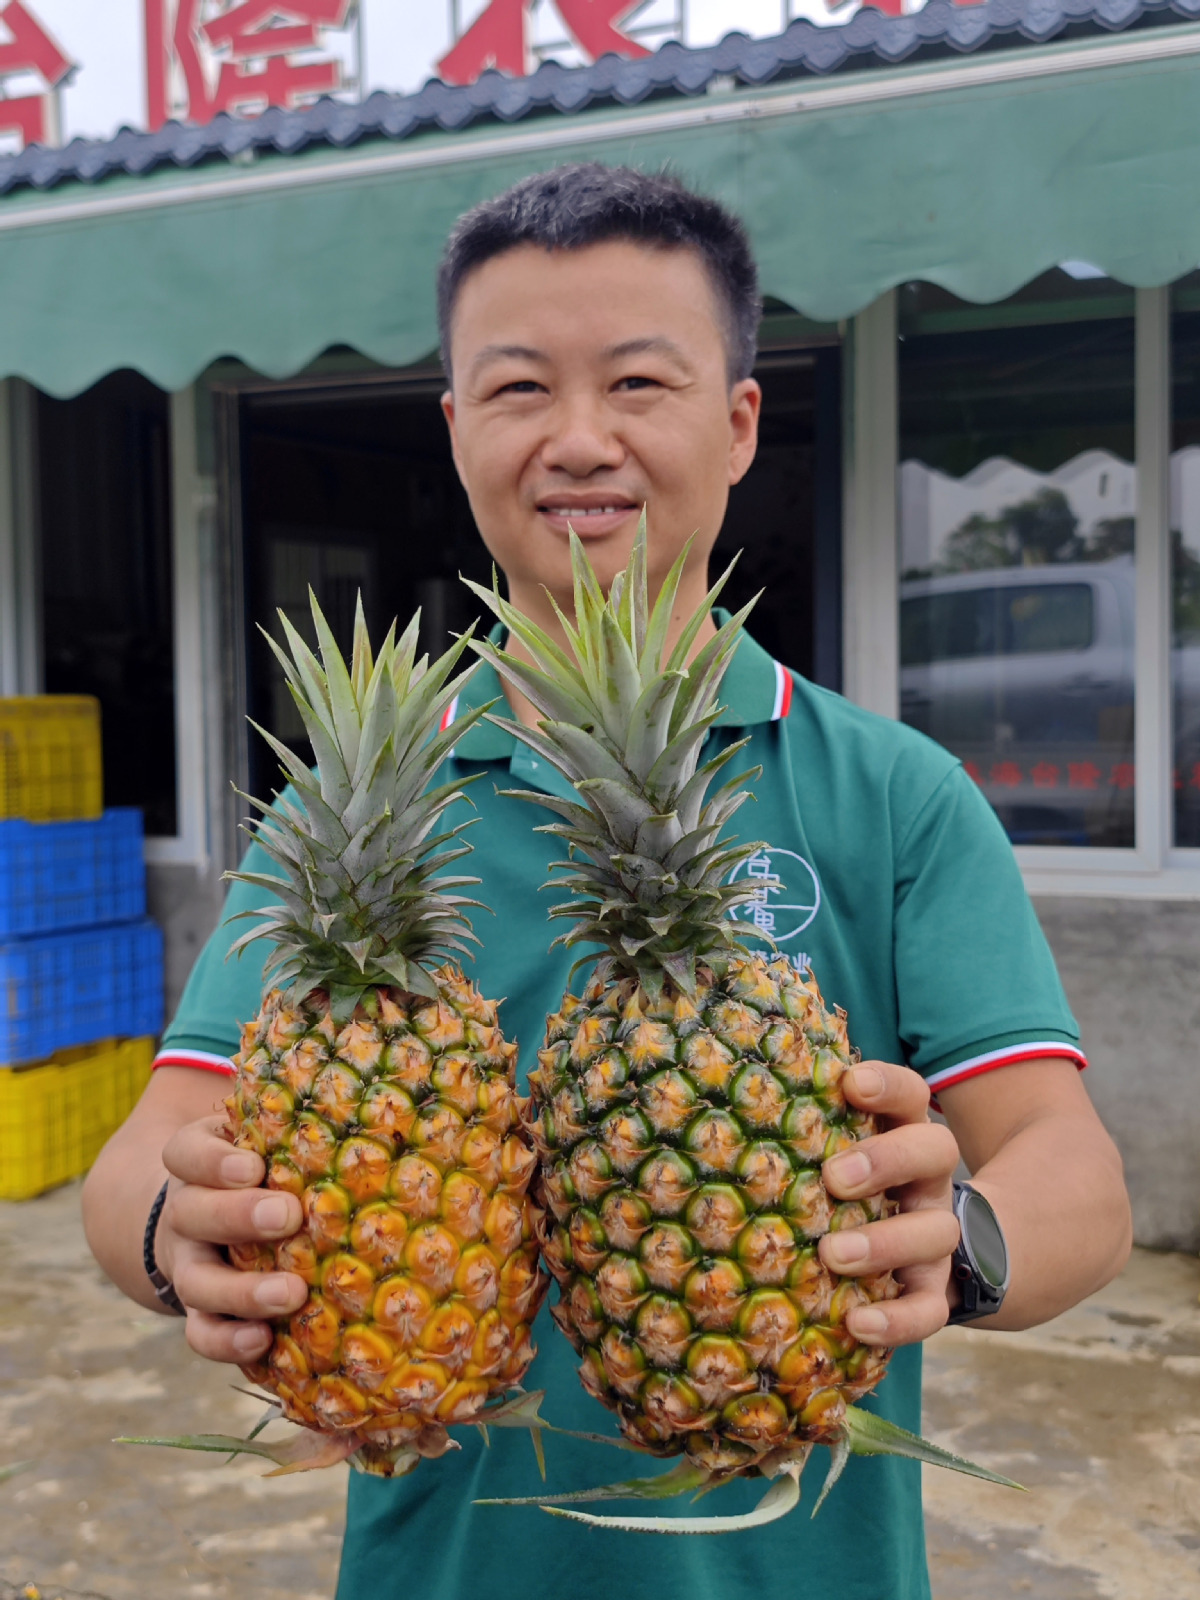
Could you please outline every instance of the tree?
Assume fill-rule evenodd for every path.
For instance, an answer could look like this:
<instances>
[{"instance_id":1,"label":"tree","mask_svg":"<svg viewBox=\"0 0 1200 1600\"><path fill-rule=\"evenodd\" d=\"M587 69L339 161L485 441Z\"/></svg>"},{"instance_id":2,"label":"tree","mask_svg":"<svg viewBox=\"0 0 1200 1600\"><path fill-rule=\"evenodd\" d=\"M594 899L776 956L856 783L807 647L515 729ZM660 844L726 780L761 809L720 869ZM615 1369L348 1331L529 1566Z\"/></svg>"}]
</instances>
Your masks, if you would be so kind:
<instances>
[{"instance_id":1,"label":"tree","mask_svg":"<svg viewBox=\"0 0 1200 1600\"><path fill-rule=\"evenodd\" d=\"M1045 486L1028 498L1006 507L993 519L976 512L948 535L944 543L942 557L934 569L936 573L954 573L1086 559L1086 543L1079 534L1079 524L1063 491Z\"/></svg>"}]
</instances>

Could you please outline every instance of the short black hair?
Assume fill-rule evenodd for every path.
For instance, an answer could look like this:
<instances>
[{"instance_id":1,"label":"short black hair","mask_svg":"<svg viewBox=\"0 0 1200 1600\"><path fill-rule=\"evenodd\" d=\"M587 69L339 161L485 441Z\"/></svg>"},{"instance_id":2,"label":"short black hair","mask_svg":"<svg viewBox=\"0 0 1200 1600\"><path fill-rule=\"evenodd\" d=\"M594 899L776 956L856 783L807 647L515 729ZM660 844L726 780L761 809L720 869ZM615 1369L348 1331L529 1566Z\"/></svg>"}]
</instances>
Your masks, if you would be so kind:
<instances>
[{"instance_id":1,"label":"short black hair","mask_svg":"<svg viewBox=\"0 0 1200 1600\"><path fill-rule=\"evenodd\" d=\"M730 383L749 376L753 366L762 308L755 262L743 224L719 202L691 191L669 172L646 173L630 167L590 162L565 165L529 177L462 214L451 231L437 271L437 295L440 347L446 374L450 377L450 325L461 285L470 273L490 259L524 244L538 245L549 251L579 249L613 239L626 239L655 248L692 250L699 255L709 274L722 310Z\"/></svg>"}]
</instances>

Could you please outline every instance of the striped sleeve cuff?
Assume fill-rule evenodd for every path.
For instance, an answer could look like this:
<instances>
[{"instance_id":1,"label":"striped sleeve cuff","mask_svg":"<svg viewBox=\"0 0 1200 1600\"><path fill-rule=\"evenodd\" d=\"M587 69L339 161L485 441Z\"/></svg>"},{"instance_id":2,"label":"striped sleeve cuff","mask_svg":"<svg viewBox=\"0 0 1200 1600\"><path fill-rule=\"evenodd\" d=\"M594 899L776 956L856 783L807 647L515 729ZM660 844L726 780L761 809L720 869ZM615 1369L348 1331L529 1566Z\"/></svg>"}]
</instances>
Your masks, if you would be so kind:
<instances>
[{"instance_id":1,"label":"striped sleeve cuff","mask_svg":"<svg viewBox=\"0 0 1200 1600\"><path fill-rule=\"evenodd\" d=\"M1087 1067L1087 1058L1079 1047L1061 1039L1024 1041L974 1055L926 1075L926 1082L934 1093L971 1078L1002 1067L1037 1058L1054 1057L1072 1060L1080 1070Z\"/></svg>"},{"instance_id":2,"label":"striped sleeve cuff","mask_svg":"<svg viewBox=\"0 0 1200 1600\"><path fill-rule=\"evenodd\" d=\"M162 1067L184 1067L210 1071L232 1077L235 1069L230 1057L207 1051L182 1047L165 1046L154 1059L152 1071Z\"/></svg>"}]
</instances>

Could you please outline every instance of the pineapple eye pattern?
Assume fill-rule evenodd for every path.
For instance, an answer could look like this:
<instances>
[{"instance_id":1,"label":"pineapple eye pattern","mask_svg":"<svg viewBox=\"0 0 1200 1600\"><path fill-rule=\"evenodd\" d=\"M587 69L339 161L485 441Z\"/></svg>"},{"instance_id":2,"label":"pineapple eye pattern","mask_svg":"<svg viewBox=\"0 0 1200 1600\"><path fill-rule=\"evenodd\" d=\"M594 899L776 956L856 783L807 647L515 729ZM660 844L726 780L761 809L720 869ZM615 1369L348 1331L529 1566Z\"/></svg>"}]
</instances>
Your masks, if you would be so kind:
<instances>
[{"instance_id":1,"label":"pineapple eye pattern","mask_svg":"<svg viewBox=\"0 0 1200 1600\"><path fill-rule=\"evenodd\" d=\"M488 1399L520 1382L532 1358L531 1327L549 1282L538 1266L539 1209L527 1193L534 1165L514 1086L515 1050L496 1026L495 1009L449 965L432 974L444 994L436 1007L407 1005L396 990L364 997L350 1023L335 1030L324 991L312 991L297 1005L274 989L245 1033L242 1056L254 1069L237 1081L228 1105L239 1146L284 1154L272 1164L268 1185L298 1193L306 1216L302 1234L235 1259L249 1270L299 1272L311 1286L306 1304L279 1324L268 1356L245 1374L276 1397L288 1418L308 1427L355 1437L363 1464L383 1473L408 1454L438 1455L447 1447L446 1425L472 1421ZM306 1093L281 1088L301 1058L321 1063ZM473 1027L475 1050L461 1046Z\"/></svg>"},{"instance_id":2,"label":"pineapple eye pattern","mask_svg":"<svg viewBox=\"0 0 1200 1600\"><path fill-rule=\"evenodd\" d=\"M845 1314L861 1300L892 1298L899 1288L889 1273L862 1285L829 1273L812 1244L832 1226L852 1226L882 1213L882 1196L849 1212L833 1203L820 1176L826 1151L875 1131L869 1117L850 1122L837 1084L854 1058L842 1011L825 1007L816 984L785 958L748 955L730 959L721 975L699 964L696 993L687 998L667 984L653 1000L634 977L598 979L547 1021L547 1045L531 1078L535 1114L532 1123L545 1171L544 1193L553 1218L545 1259L560 1287L553 1318L581 1356L581 1377L588 1391L614 1411L627 1438L663 1456L684 1453L698 1468L743 1474L838 1437L848 1405L877 1385L889 1354L859 1345L845 1328ZM596 1063L619 1060L622 1068L604 1072L605 1094L597 1093Z\"/></svg>"}]
</instances>

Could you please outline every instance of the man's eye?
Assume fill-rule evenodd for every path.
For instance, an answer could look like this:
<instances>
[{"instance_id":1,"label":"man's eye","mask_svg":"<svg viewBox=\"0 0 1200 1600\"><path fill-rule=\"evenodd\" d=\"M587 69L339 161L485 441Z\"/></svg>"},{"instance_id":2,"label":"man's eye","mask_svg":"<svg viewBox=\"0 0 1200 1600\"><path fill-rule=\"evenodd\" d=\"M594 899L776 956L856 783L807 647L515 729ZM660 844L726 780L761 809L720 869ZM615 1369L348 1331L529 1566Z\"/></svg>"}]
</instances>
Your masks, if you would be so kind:
<instances>
[{"instance_id":1,"label":"man's eye","mask_svg":"<svg viewBox=\"0 0 1200 1600\"><path fill-rule=\"evenodd\" d=\"M619 389L640 389L660 386L656 380L647 377L635 375L623 378L615 385Z\"/></svg>"},{"instance_id":2,"label":"man's eye","mask_svg":"<svg viewBox=\"0 0 1200 1600\"><path fill-rule=\"evenodd\" d=\"M534 380L518 380L502 385L496 392L500 393L529 394L539 392L543 386Z\"/></svg>"}]
</instances>

